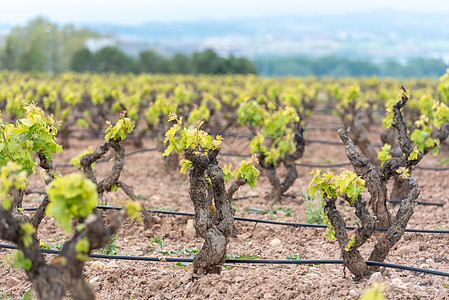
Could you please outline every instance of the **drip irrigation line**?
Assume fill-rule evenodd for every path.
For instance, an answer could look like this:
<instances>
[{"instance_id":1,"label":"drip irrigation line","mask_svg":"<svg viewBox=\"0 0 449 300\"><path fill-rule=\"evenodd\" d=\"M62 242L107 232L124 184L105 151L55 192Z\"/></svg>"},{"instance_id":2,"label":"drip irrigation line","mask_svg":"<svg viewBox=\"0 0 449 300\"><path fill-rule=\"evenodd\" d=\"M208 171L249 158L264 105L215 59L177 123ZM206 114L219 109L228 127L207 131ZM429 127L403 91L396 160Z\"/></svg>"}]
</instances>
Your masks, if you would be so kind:
<instances>
[{"instance_id":1,"label":"drip irrigation line","mask_svg":"<svg viewBox=\"0 0 449 300\"><path fill-rule=\"evenodd\" d=\"M418 165L414 167L417 169L427 170L438 171L445 171L449 170L449 167L432 167L420 166Z\"/></svg>"},{"instance_id":2,"label":"drip irrigation line","mask_svg":"<svg viewBox=\"0 0 449 300\"><path fill-rule=\"evenodd\" d=\"M247 196L243 196L237 197L232 198L232 200L242 200L252 198L256 198L260 196L258 195L251 195Z\"/></svg>"},{"instance_id":3,"label":"drip irrigation line","mask_svg":"<svg viewBox=\"0 0 449 300\"><path fill-rule=\"evenodd\" d=\"M349 162L345 162L345 163L327 164L319 164L301 163L295 163L295 165L305 167L320 168L324 168L339 167L351 165L351 163Z\"/></svg>"},{"instance_id":4,"label":"drip irrigation line","mask_svg":"<svg viewBox=\"0 0 449 300\"><path fill-rule=\"evenodd\" d=\"M423 201L417 201L416 203L420 205L437 206L443 207L446 204L442 203L427 202ZM390 199L389 202L392 203L402 203L402 200Z\"/></svg>"},{"instance_id":5,"label":"drip irrigation line","mask_svg":"<svg viewBox=\"0 0 449 300\"><path fill-rule=\"evenodd\" d=\"M344 264L343 260L328 260L324 259L310 260L296 260L274 259L225 259L225 264L275 264L304 265L329 264ZM192 258L185 258L165 257L161 258L157 257L133 256L93 254L89 254L90 257L95 258L118 260L141 261L166 262L184 262L191 263L195 260ZM364 261L368 265L399 269L429 274L446 277L449 277L449 273L441 271L414 267L389 263L370 261ZM42 253L51 254L60 254L60 251L48 249L40 249ZM0 244L0 248L13 249L18 249L18 247L14 245Z\"/></svg>"},{"instance_id":6,"label":"drip irrigation line","mask_svg":"<svg viewBox=\"0 0 449 300\"><path fill-rule=\"evenodd\" d=\"M328 226L324 224L314 224L291 222L286 222L270 220L258 219L249 218L241 217L234 217L234 220L239 221L278 225L298 227L323 228L327 228ZM153 213L173 215L186 216L195 216L194 213L181 212L160 210L155 210L147 209L147 211ZM406 228L404 232L427 233L443 233L448 234L449 230L442 230L420 229ZM122 207L106 206L97 206L98 209L107 210L122 210ZM23 208L23 211L36 211L38 208ZM352 230L359 228L358 226L347 226L344 228ZM374 230L381 231L387 231L390 229L379 227Z\"/></svg>"},{"instance_id":7,"label":"drip irrigation line","mask_svg":"<svg viewBox=\"0 0 449 300\"><path fill-rule=\"evenodd\" d=\"M446 204L442 203L427 202L423 201L416 201L416 204L420 205L437 206L442 207ZM396 204L402 203L403 200L401 200L389 199L388 202ZM340 199L340 203L344 203L345 201L346 200Z\"/></svg>"},{"instance_id":8,"label":"drip irrigation line","mask_svg":"<svg viewBox=\"0 0 449 300\"><path fill-rule=\"evenodd\" d=\"M219 153L219 155L224 156L239 157L251 157L253 156L249 154L245 154L229 153Z\"/></svg>"}]
</instances>

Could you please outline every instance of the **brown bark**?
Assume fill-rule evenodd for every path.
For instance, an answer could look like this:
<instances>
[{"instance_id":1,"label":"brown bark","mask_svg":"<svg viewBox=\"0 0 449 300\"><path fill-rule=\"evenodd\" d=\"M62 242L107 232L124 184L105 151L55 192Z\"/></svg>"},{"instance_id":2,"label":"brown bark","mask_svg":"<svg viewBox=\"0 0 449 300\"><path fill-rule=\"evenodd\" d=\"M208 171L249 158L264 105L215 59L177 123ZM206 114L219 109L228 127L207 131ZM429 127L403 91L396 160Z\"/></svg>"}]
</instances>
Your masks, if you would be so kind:
<instances>
[{"instance_id":1,"label":"brown bark","mask_svg":"<svg viewBox=\"0 0 449 300\"><path fill-rule=\"evenodd\" d=\"M280 202L283 195L287 190L291 187L298 176L295 161L302 157L304 153L305 143L303 135L303 129L299 123L295 123L295 134L294 138L295 148L295 152L291 154L287 154L284 158L278 160L278 164L282 163L286 169L286 176L282 181L277 174L276 167L273 163L269 163L265 162L265 155L261 153L258 158L260 166L266 171L265 173L268 178L272 188L268 198L274 202Z\"/></svg>"},{"instance_id":2,"label":"brown bark","mask_svg":"<svg viewBox=\"0 0 449 300\"><path fill-rule=\"evenodd\" d=\"M338 132L342 141L345 144L346 154L353 166L355 172L365 180L365 185L369 192L371 197L370 196L369 204L377 218L379 227L389 227L391 221L391 217L386 207L387 197L387 191L386 182L383 178L382 168L371 165L369 160L360 153L355 150L355 145L349 137L347 131L340 129Z\"/></svg>"},{"instance_id":3,"label":"brown bark","mask_svg":"<svg viewBox=\"0 0 449 300\"><path fill-rule=\"evenodd\" d=\"M87 177L97 185L97 190L100 195L106 192L110 192L113 186L116 185L121 188L130 199L137 202L138 200L132 188L125 183L119 180L124 165L125 157L125 150L122 141L111 140L102 144L92 153L87 154L81 157L80 162ZM99 182L93 173L92 164L103 157L108 152L111 147L114 151L114 162L110 174L105 178ZM141 212L143 217L145 229L149 229L153 225L154 225L152 216L143 206Z\"/></svg>"},{"instance_id":4,"label":"brown bark","mask_svg":"<svg viewBox=\"0 0 449 300\"><path fill-rule=\"evenodd\" d=\"M371 254L369 260L372 261L384 261L390 249L399 241L403 234L407 225L409 220L413 213L415 204L420 192L418 185L413 176L409 176L406 181L409 185L410 191L406 198L403 200L394 220L391 226L383 237L379 240Z\"/></svg>"},{"instance_id":5,"label":"brown bark","mask_svg":"<svg viewBox=\"0 0 449 300\"><path fill-rule=\"evenodd\" d=\"M186 158L192 162L192 167L189 174L190 180L190 197L194 205L195 213L195 227L197 234L205 240L202 249L195 257L193 265L195 276L204 274L215 273L220 273L223 264L225 260L228 239L234 227L234 210L231 206L231 202L232 196L239 187L247 182L241 178L232 184L228 191L226 191L222 170L218 165L216 158L220 149L209 151L208 155L197 156L191 150L187 150L185 154ZM206 175L210 180L210 187L206 177Z\"/></svg>"},{"instance_id":6,"label":"brown bark","mask_svg":"<svg viewBox=\"0 0 449 300\"><path fill-rule=\"evenodd\" d=\"M363 258L357 249L359 247L363 244L366 239L360 238L357 244L352 247L348 252L344 247L349 243L350 239L345 228L346 226L345 222L341 214L337 210L335 204L336 199L325 197L326 203L324 207L324 212L327 213L329 219L335 231L335 237L338 241L343 258L345 267L347 267L355 276L357 280L369 274L368 268ZM360 230L360 233L356 235L362 235Z\"/></svg>"},{"instance_id":7,"label":"brown bark","mask_svg":"<svg viewBox=\"0 0 449 300\"><path fill-rule=\"evenodd\" d=\"M95 299L95 294L84 278L83 272L84 262L77 258L76 243L86 236L90 242L90 247L89 252L105 246L112 236L118 229L126 216L125 210L115 214L111 219L110 224L106 226L103 221L99 212L95 211L85 219L86 228L80 232L76 232L74 236L68 241L64 245L59 255L49 263L46 263L39 247L39 242L35 236L32 236L32 243L28 248L24 245L20 227L24 222L23 220L14 218L10 213L0 207L0 238L17 244L18 248L23 252L25 257L31 260L32 265L30 270L25 270L39 299L62 299L69 290L74 299L80 299L85 300Z\"/></svg>"},{"instance_id":8,"label":"brown bark","mask_svg":"<svg viewBox=\"0 0 449 300\"><path fill-rule=\"evenodd\" d=\"M45 182L47 186L49 184L54 180L55 176L55 168L53 162L46 159L45 155L41 152L38 152L38 156L40 161L39 166L44 169L46 173L46 175ZM45 211L48 204L49 204L48 195L45 195L45 196L42 202L39 206L34 214L31 219L31 224L37 229L45 216Z\"/></svg>"},{"instance_id":9,"label":"brown bark","mask_svg":"<svg viewBox=\"0 0 449 300\"><path fill-rule=\"evenodd\" d=\"M379 261L384 261L389 251L401 239L409 220L413 213L415 202L419 194L418 184L412 176L407 176L407 181L410 191L403 201L393 221L386 207L387 197L386 182L396 174L399 167L405 167L410 169L422 159L423 155L420 151L416 160L407 160L413 149L411 142L407 135L407 130L402 115L401 110L407 102L407 97L403 96L401 100L394 105L394 126L397 131L398 145L404 155L388 159L382 167L372 165L367 158L355 150L355 146L347 132L341 128L338 132L345 146L346 154L353 166L355 172L365 180L366 186L370 194L370 205L380 227L388 228L387 232L376 244L368 260ZM326 203L324 209L335 229L335 236L339 243L345 265L356 277L360 278L369 274L369 270L357 250L372 234L376 226L376 222L367 209L361 196L350 205L356 207L356 213L363 225L356 232L354 245L348 251L344 248L348 243L349 239L345 229L345 224L343 219L336 209L334 199L325 198Z\"/></svg>"}]
</instances>

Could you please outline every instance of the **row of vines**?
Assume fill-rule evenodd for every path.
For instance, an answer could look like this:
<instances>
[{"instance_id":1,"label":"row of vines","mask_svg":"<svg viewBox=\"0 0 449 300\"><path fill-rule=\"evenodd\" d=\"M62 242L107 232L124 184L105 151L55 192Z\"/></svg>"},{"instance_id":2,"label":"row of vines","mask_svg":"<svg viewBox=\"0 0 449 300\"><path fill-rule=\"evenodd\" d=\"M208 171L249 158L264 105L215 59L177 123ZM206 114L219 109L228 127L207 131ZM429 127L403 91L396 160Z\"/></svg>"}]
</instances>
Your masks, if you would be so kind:
<instances>
[{"instance_id":1,"label":"row of vines","mask_svg":"<svg viewBox=\"0 0 449 300\"><path fill-rule=\"evenodd\" d=\"M91 252L105 246L113 237L127 217L136 219L148 228L154 221L154 216L141 204L130 183L119 179L125 163L125 142L141 148L145 138L154 138L168 172L189 172L189 194L195 214L194 227L198 236L204 239L203 248L194 256L193 279L211 273L220 273L227 254L227 245L234 228L233 194L243 185L255 187L260 176L266 176L270 184L267 202L280 203L298 178L297 161L303 156L306 146L305 125L312 114L335 114L344 126L335 133L342 141L353 171L343 170L337 175L317 169L310 177L309 195L321 198L322 215L327 226L328 238L337 240L344 264L357 280L371 275L377 268L368 266L365 261L384 262L391 249L400 241L412 215L420 192L419 183L412 175L414 167L430 152L437 153L449 135L449 74L443 75L440 80L407 80L404 85L399 80L372 78L290 78L270 79L253 76L95 75L67 73L55 76L2 72L0 76L0 168L0 238L16 245L19 250L6 260L15 266L23 268L40 299L61 299L69 293L75 299L94 299L94 293L84 278L83 268ZM71 237L66 241L57 257L48 262L43 256L38 231L41 221L52 216ZM224 165L219 161L222 142L231 128L240 130L250 142L251 159L241 160L238 166ZM70 161L79 171L63 176L58 173L53 162L54 155L70 147L74 138L94 137L105 139L99 147L87 149ZM28 177L39 171L47 187L44 199L31 217L24 213ZM106 220L97 206L100 198L121 189L129 199L123 209ZM361 225L350 234L336 204L338 199L343 199L354 211ZM387 231L373 248L369 258L364 258L358 250L372 235L379 226ZM113 154L111 171L104 179L97 178L94 171L95 163L105 158L108 152ZM381 122L386 129L379 134L384 146L380 149L369 136L370 127ZM390 199L401 200L400 208L394 215L386 205ZM388 181L394 181L393 189L388 193Z\"/></svg>"}]
</instances>

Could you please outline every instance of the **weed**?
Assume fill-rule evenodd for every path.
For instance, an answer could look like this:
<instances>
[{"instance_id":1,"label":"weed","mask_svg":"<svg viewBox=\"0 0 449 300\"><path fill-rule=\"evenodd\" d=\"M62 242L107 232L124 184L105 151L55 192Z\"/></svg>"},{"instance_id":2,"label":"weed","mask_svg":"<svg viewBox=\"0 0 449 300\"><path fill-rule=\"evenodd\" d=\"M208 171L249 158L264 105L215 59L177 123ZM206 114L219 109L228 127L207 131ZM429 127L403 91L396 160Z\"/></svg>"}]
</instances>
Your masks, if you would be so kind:
<instances>
[{"instance_id":1,"label":"weed","mask_svg":"<svg viewBox=\"0 0 449 300\"><path fill-rule=\"evenodd\" d=\"M444 159L439 159L436 161L440 164L445 164L449 163L449 157L447 156L445 156Z\"/></svg>"},{"instance_id":2,"label":"weed","mask_svg":"<svg viewBox=\"0 0 449 300\"><path fill-rule=\"evenodd\" d=\"M159 237L153 237L151 243L151 247L152 245L153 249L155 249L155 245L154 243L160 244L159 245L160 247L160 251L163 251L164 247L165 249L166 242Z\"/></svg>"},{"instance_id":3,"label":"weed","mask_svg":"<svg viewBox=\"0 0 449 300\"><path fill-rule=\"evenodd\" d=\"M140 194L137 194L136 196L138 200L148 200L148 197Z\"/></svg>"},{"instance_id":4,"label":"weed","mask_svg":"<svg viewBox=\"0 0 449 300\"><path fill-rule=\"evenodd\" d=\"M267 214L270 220L271 219L275 219L275 214L276 216L277 212L281 212L285 213L285 215L290 217L294 215L294 209L289 207L280 207L273 209L269 209L255 208L251 207L246 209L245 210L246 213L255 214L260 214L264 215Z\"/></svg>"},{"instance_id":5,"label":"weed","mask_svg":"<svg viewBox=\"0 0 449 300\"><path fill-rule=\"evenodd\" d=\"M323 206L323 201L319 197L318 201L318 205L314 206L313 202L314 198L310 197L305 193L304 192L303 197L306 201L307 199L306 214L306 223L313 224L324 224L324 221L322 216L323 212L322 210Z\"/></svg>"},{"instance_id":6,"label":"weed","mask_svg":"<svg viewBox=\"0 0 449 300\"><path fill-rule=\"evenodd\" d=\"M117 253L117 249L120 249L121 247L116 245L115 243L116 241L116 235L113 235L108 243L102 248L98 250L99 255L100 254L109 255L116 255Z\"/></svg>"},{"instance_id":7,"label":"weed","mask_svg":"<svg viewBox=\"0 0 449 300\"><path fill-rule=\"evenodd\" d=\"M62 243L56 243L54 244L48 243L44 241L40 241L39 247L42 249L55 249L55 248L59 250L61 250L61 249L63 245Z\"/></svg>"}]
</instances>

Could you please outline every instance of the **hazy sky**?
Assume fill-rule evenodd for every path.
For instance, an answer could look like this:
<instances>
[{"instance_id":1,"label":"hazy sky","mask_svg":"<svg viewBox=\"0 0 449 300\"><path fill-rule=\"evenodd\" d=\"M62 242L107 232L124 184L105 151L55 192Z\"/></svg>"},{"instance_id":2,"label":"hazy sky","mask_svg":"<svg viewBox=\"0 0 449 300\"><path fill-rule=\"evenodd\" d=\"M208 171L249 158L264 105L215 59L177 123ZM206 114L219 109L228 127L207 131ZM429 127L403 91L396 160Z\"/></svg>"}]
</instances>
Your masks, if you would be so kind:
<instances>
[{"instance_id":1,"label":"hazy sky","mask_svg":"<svg viewBox=\"0 0 449 300\"><path fill-rule=\"evenodd\" d=\"M139 24L151 21L180 21L206 19L210 20L240 18L245 17L279 15L299 15L328 14L363 11L388 8L399 10L444 13L449 14L449 2L438 0L423 0L419 1L407 0L371 0L367 1L359 0L278 0L273 1L251 0L105 0L1 0L0 9L0 25L11 24L9 25L24 24L30 19L40 15L48 17L52 21L60 23L100 23Z\"/></svg>"}]
</instances>

